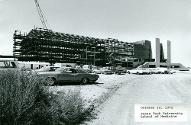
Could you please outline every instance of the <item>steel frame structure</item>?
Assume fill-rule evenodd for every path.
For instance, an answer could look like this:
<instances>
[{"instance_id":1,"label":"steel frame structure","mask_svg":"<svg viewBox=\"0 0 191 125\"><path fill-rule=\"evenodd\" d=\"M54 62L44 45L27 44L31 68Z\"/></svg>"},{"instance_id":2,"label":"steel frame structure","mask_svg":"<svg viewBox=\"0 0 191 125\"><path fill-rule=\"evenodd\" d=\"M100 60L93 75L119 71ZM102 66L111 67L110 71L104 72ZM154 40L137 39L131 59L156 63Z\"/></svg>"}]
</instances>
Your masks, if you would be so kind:
<instances>
[{"instance_id":1,"label":"steel frame structure","mask_svg":"<svg viewBox=\"0 0 191 125\"><path fill-rule=\"evenodd\" d=\"M105 63L110 63L111 60L109 55L112 55L113 60L114 58L115 63L120 63L125 61L122 59L129 57L133 57L134 53L134 45L133 43L129 43L110 38L106 39L102 39L91 37L82 36L71 34L55 32L51 30L39 28L34 28L28 33L22 33L19 31L15 31L13 38L14 42L13 51L13 56L19 60L20 61L37 61L55 63L77 63L98 65L102 65L103 66L107 64Z\"/></svg>"}]
</instances>

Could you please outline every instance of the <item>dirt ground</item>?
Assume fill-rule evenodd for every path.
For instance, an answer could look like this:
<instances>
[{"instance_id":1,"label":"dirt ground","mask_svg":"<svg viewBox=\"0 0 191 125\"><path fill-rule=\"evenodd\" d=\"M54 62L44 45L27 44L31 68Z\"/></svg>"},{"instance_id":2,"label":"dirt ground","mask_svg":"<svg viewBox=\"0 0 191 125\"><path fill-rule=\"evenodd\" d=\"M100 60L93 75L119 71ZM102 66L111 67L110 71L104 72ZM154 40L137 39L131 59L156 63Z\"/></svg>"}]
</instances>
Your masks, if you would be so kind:
<instances>
[{"instance_id":1,"label":"dirt ground","mask_svg":"<svg viewBox=\"0 0 191 125\"><path fill-rule=\"evenodd\" d=\"M98 118L90 122L87 123L90 125L190 125L191 123L191 90L190 92L191 86L191 74L189 73L175 73L177 74L169 75L162 74L156 75L158 74L152 75L146 75L143 77L136 78L125 83L125 85L118 90L113 96L102 105L101 111L99 115L98 114ZM185 122L136 122L134 119L134 105L136 104L179 104L183 106L190 106L187 110L187 116L188 114L187 121Z\"/></svg>"},{"instance_id":2,"label":"dirt ground","mask_svg":"<svg viewBox=\"0 0 191 125\"><path fill-rule=\"evenodd\" d=\"M115 75L117 74L109 75L105 75L101 74L96 84L80 85L68 85L56 86L50 87L50 90L56 93L60 91L70 91L81 90L81 96L86 100L93 100L98 99L104 94L110 92L109 94L111 95L104 103L99 106L98 118L86 123L86 124L91 125L191 125L191 108L189 108L187 122L136 122L134 119L134 104L174 104L187 105L191 105L191 72L178 72L172 75L168 74L163 74L141 75L128 74L122 75ZM111 93L110 90L115 88L116 92Z\"/></svg>"}]
</instances>

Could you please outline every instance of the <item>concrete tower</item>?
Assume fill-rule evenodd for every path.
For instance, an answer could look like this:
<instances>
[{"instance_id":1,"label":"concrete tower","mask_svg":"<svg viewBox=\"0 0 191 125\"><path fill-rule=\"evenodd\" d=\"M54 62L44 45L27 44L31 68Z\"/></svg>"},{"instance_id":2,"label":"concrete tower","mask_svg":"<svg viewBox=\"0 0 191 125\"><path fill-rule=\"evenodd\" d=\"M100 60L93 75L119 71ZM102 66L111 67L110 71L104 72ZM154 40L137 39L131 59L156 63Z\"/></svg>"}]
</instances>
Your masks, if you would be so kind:
<instances>
[{"instance_id":1,"label":"concrete tower","mask_svg":"<svg viewBox=\"0 0 191 125\"><path fill-rule=\"evenodd\" d=\"M170 68L171 60L171 41L167 40L167 64L168 68Z\"/></svg>"},{"instance_id":2,"label":"concrete tower","mask_svg":"<svg viewBox=\"0 0 191 125\"><path fill-rule=\"evenodd\" d=\"M158 38L156 38L156 57L155 64L156 62L156 67L160 67L160 39Z\"/></svg>"},{"instance_id":3,"label":"concrete tower","mask_svg":"<svg viewBox=\"0 0 191 125\"><path fill-rule=\"evenodd\" d=\"M164 62L165 58L164 60L164 54L163 47L162 43L160 43L160 62Z\"/></svg>"}]
</instances>

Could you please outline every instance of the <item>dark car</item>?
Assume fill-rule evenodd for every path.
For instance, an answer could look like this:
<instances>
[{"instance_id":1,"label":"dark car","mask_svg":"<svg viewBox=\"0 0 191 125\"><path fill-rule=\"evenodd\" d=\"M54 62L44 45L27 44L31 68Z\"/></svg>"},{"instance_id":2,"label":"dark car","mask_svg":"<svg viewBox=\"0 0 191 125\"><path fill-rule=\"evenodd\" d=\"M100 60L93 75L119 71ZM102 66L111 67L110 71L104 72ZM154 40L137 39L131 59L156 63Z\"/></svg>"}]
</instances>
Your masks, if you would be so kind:
<instances>
[{"instance_id":1,"label":"dark car","mask_svg":"<svg viewBox=\"0 0 191 125\"><path fill-rule=\"evenodd\" d=\"M88 73L84 70L83 69L75 68L74 68L63 67L59 68L52 72L39 72L39 75L43 77L49 85L53 85L54 83L69 82L79 82L83 84L86 84L90 82L96 82L94 81L98 80L99 76L95 74L89 73Z\"/></svg>"}]
</instances>

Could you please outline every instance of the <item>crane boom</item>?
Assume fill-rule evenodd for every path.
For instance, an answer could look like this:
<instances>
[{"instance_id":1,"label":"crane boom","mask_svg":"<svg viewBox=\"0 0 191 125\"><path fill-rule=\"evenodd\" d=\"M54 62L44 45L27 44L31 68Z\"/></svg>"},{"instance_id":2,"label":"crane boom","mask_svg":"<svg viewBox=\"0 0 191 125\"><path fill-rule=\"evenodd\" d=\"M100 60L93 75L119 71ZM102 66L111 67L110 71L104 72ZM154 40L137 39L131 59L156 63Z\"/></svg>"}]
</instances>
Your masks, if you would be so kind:
<instances>
[{"instance_id":1,"label":"crane boom","mask_svg":"<svg viewBox=\"0 0 191 125\"><path fill-rule=\"evenodd\" d=\"M34 0L35 2L36 7L40 18L40 20L43 26L43 28L48 29L47 24L47 20L44 15L42 9L41 10L40 5L38 1L39 0Z\"/></svg>"}]
</instances>

